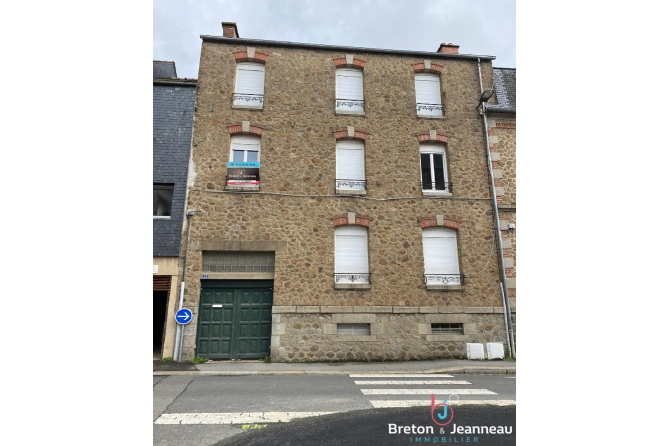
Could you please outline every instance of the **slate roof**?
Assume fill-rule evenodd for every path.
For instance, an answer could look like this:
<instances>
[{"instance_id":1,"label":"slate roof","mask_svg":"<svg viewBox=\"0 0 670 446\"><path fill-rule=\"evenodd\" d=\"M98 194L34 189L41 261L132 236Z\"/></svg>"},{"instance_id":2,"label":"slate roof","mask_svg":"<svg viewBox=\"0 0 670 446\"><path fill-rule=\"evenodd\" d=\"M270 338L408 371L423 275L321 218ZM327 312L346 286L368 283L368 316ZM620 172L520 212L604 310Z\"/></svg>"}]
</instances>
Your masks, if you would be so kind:
<instances>
[{"instance_id":1,"label":"slate roof","mask_svg":"<svg viewBox=\"0 0 670 446\"><path fill-rule=\"evenodd\" d=\"M176 70L175 62L171 61L153 61L153 79L169 79L177 77Z\"/></svg>"},{"instance_id":2,"label":"slate roof","mask_svg":"<svg viewBox=\"0 0 670 446\"><path fill-rule=\"evenodd\" d=\"M494 111L516 112L516 68L493 68L494 76L494 87L498 104L487 105L487 110Z\"/></svg>"}]
</instances>

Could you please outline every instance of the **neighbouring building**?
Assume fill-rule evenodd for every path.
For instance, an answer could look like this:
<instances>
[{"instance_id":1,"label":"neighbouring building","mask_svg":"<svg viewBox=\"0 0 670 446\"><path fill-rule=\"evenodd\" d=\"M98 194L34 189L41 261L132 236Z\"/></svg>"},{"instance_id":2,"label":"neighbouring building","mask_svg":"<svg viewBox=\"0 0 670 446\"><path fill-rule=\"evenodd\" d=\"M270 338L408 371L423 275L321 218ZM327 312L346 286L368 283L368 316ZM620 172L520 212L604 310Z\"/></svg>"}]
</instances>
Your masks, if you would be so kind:
<instances>
[{"instance_id":1,"label":"neighbouring building","mask_svg":"<svg viewBox=\"0 0 670 446\"><path fill-rule=\"evenodd\" d=\"M514 328L516 324L516 69L493 67L494 77L495 103L486 106L486 111L488 118L488 125L489 141L494 172L494 180L498 195L498 205L502 237L503 259Z\"/></svg>"},{"instance_id":2,"label":"neighbouring building","mask_svg":"<svg viewBox=\"0 0 670 446\"><path fill-rule=\"evenodd\" d=\"M154 359L173 356L173 351L176 325L175 318L180 289L181 264L179 259L184 219L184 209L186 197L186 190L197 79L178 79L174 62L154 61L153 66L153 295L153 343Z\"/></svg>"},{"instance_id":3,"label":"neighbouring building","mask_svg":"<svg viewBox=\"0 0 670 446\"><path fill-rule=\"evenodd\" d=\"M194 211L184 249L186 264L184 306L194 312L193 322L186 325L182 358L271 358L276 361L398 360L466 357L466 342L507 342L486 147L486 135L478 108L482 88L494 87L493 57L461 54L457 45L441 44L436 52L373 49L240 38L235 23L223 22L223 36L203 36L189 178L188 209Z\"/></svg>"}]
</instances>

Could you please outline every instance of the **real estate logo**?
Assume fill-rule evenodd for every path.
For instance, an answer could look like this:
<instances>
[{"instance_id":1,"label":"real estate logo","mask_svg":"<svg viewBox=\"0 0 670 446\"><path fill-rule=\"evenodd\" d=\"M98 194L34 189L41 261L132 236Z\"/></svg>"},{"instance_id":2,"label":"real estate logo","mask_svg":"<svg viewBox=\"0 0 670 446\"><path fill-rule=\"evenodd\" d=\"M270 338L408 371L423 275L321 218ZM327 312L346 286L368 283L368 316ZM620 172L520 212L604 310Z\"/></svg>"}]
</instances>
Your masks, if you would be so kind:
<instances>
[{"instance_id":1,"label":"real estate logo","mask_svg":"<svg viewBox=\"0 0 670 446\"><path fill-rule=\"evenodd\" d=\"M452 422L454 414L453 409L450 405L449 407L448 399L444 399L442 403L435 404L435 398L434 394L431 394L431 417L434 423L441 426L445 426ZM450 395L450 398L456 396L454 395Z\"/></svg>"}]
</instances>

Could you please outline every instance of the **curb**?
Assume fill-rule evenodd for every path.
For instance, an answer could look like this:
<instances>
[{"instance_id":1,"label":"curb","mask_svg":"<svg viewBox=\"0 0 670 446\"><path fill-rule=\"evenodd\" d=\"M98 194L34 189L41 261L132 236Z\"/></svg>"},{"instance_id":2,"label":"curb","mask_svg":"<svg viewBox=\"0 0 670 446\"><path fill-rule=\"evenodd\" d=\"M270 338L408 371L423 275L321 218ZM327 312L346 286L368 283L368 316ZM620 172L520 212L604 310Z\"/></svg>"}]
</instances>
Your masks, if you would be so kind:
<instances>
[{"instance_id":1,"label":"curb","mask_svg":"<svg viewBox=\"0 0 670 446\"><path fill-rule=\"evenodd\" d=\"M307 371L303 370L295 371L199 371L154 371L153 376L176 375L192 375L215 376L234 376L257 375L338 375L361 374L397 374L401 373L424 374L429 375L439 373L464 374L487 375L516 375L516 368L488 367L467 367L465 368L449 368L433 369L421 371L390 371L386 370L382 371L362 371L358 370L348 371L344 370L340 371Z\"/></svg>"}]
</instances>

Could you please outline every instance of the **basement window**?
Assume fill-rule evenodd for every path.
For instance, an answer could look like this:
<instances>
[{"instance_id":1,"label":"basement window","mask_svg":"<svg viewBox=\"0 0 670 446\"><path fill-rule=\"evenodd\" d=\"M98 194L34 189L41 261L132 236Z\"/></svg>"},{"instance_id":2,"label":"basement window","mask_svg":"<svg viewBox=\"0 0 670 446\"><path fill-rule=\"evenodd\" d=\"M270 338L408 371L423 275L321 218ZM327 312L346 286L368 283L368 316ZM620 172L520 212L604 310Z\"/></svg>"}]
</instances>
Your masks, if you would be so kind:
<instances>
[{"instance_id":1,"label":"basement window","mask_svg":"<svg viewBox=\"0 0 670 446\"><path fill-rule=\"evenodd\" d=\"M431 334L463 334L463 323L435 323L431 324Z\"/></svg>"},{"instance_id":2,"label":"basement window","mask_svg":"<svg viewBox=\"0 0 670 446\"><path fill-rule=\"evenodd\" d=\"M361 336L370 335L370 323L337 323L337 335L348 335Z\"/></svg>"}]
</instances>

